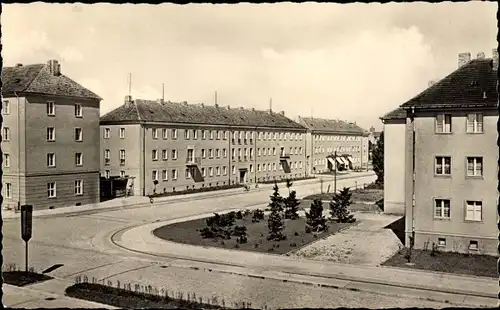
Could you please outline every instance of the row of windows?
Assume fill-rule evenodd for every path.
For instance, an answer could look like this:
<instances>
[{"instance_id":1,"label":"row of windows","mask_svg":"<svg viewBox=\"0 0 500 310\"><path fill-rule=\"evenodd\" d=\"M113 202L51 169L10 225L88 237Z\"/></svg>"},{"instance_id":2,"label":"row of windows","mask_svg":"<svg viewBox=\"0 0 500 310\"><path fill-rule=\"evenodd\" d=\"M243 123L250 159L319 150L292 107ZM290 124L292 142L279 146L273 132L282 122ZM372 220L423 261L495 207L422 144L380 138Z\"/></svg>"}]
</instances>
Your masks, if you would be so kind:
<instances>
[{"instance_id":1,"label":"row of windows","mask_svg":"<svg viewBox=\"0 0 500 310\"><path fill-rule=\"evenodd\" d=\"M350 136L340 135L342 136L336 135L320 135L316 134L318 135L314 135L314 140L317 141L361 141L361 137L357 136Z\"/></svg>"},{"instance_id":2,"label":"row of windows","mask_svg":"<svg viewBox=\"0 0 500 310\"><path fill-rule=\"evenodd\" d=\"M229 131L215 130L184 129L184 139L188 140L191 139L196 140L200 135L202 140L208 139L213 140L213 139L220 140L227 140L229 136ZM285 141L288 139L292 141L302 140L303 134L295 133L277 133L259 132L259 140L281 140ZM250 141L254 139L254 132L242 131L235 131L232 138L234 143L238 138L240 143L242 139ZM177 139L179 134L180 129L171 129L163 128L161 131L161 135L163 139ZM152 139L159 139L159 128L152 128ZM104 138L109 139L111 135L111 128L104 128ZM119 138L125 139L125 128L119 128Z\"/></svg>"},{"instance_id":3,"label":"row of windows","mask_svg":"<svg viewBox=\"0 0 500 310\"><path fill-rule=\"evenodd\" d=\"M47 101L46 104L46 112L48 116L55 116L56 114L56 105L54 101ZM83 109L81 104L75 102L74 107L74 116L79 118L83 117ZM5 116L6 115L10 114L10 103L7 99L3 101L2 112Z\"/></svg>"},{"instance_id":4,"label":"row of windows","mask_svg":"<svg viewBox=\"0 0 500 310\"><path fill-rule=\"evenodd\" d=\"M477 240L470 240L468 249L472 251L476 251L480 249L479 248L478 244L479 244ZM438 238L437 246L441 248L447 247L446 246L446 238L440 237L442 238Z\"/></svg>"},{"instance_id":5,"label":"row of windows","mask_svg":"<svg viewBox=\"0 0 500 310\"><path fill-rule=\"evenodd\" d=\"M46 164L47 162L47 167L54 168L56 167L56 157L55 153L48 153L47 155L47 159ZM75 158L74 156L75 162L75 166L80 167L84 166L83 165L83 154L79 152L75 154ZM4 157L3 163L4 161L4 167L9 168L11 165L11 158L10 154L6 153L4 153Z\"/></svg>"},{"instance_id":6,"label":"row of windows","mask_svg":"<svg viewBox=\"0 0 500 310\"><path fill-rule=\"evenodd\" d=\"M50 198L56 198L57 196L57 191L56 182L48 182L47 185L47 197ZM75 180L74 183L74 195L83 195L84 191L83 182L83 180ZM12 198L12 194L13 188L12 183L5 183L4 186L5 190L4 194L6 198Z\"/></svg>"},{"instance_id":7,"label":"row of windows","mask_svg":"<svg viewBox=\"0 0 500 310\"><path fill-rule=\"evenodd\" d=\"M452 161L450 156L435 156L435 175L442 176L451 176ZM475 177L479 177L483 176L483 157L466 157L467 170L466 173L467 176Z\"/></svg>"},{"instance_id":8,"label":"row of windows","mask_svg":"<svg viewBox=\"0 0 500 310\"><path fill-rule=\"evenodd\" d=\"M47 127L46 132L46 140L50 142L55 142L56 140L55 128L53 127ZM78 142L82 142L83 140L83 132L82 128L74 128L74 140ZM10 133L10 128L8 127L3 127L2 136L3 141L10 141L11 134Z\"/></svg>"},{"instance_id":9,"label":"row of windows","mask_svg":"<svg viewBox=\"0 0 500 310\"><path fill-rule=\"evenodd\" d=\"M483 207L482 201L465 200L465 210L466 210L464 219L467 221L483 221L482 214L482 205ZM434 218L441 219L451 219L451 199L434 199Z\"/></svg>"},{"instance_id":10,"label":"row of windows","mask_svg":"<svg viewBox=\"0 0 500 310\"><path fill-rule=\"evenodd\" d=\"M336 151L339 152L357 152L361 151L361 147L359 146L350 146L346 147L342 146L339 146L335 147L326 147L328 148L320 147L315 147L314 150L314 154L323 153L332 153Z\"/></svg>"},{"instance_id":11,"label":"row of windows","mask_svg":"<svg viewBox=\"0 0 500 310\"><path fill-rule=\"evenodd\" d=\"M483 133L483 113L468 113L466 120L466 133ZM452 133L452 114L440 114L435 116L435 133Z\"/></svg>"}]
</instances>

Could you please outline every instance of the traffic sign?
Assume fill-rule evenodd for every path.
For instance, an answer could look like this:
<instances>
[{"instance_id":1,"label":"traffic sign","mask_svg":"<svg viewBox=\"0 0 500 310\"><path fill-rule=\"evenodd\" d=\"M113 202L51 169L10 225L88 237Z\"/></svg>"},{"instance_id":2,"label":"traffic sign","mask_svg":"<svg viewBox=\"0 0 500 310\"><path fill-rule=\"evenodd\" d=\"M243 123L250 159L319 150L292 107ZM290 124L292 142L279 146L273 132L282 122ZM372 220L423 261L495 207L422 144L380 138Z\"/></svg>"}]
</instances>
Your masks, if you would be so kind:
<instances>
[{"instance_id":1,"label":"traffic sign","mask_svg":"<svg viewBox=\"0 0 500 310\"><path fill-rule=\"evenodd\" d=\"M27 242L31 239L32 235L32 218L33 206L31 205L22 205L21 208L21 236L24 241Z\"/></svg>"}]
</instances>

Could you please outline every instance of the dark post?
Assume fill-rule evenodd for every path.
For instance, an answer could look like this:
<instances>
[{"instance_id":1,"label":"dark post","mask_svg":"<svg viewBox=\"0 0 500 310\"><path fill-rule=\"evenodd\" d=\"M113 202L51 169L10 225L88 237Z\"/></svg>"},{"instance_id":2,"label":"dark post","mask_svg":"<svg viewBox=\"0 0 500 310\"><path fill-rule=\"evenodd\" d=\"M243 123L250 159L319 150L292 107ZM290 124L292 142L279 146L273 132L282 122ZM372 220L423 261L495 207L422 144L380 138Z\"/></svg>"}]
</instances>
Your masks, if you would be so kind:
<instances>
[{"instance_id":1,"label":"dark post","mask_svg":"<svg viewBox=\"0 0 500 310\"><path fill-rule=\"evenodd\" d=\"M334 194L336 194L337 188L337 173L338 169L337 156L337 151L335 151L334 154L335 169L334 176Z\"/></svg>"},{"instance_id":2,"label":"dark post","mask_svg":"<svg viewBox=\"0 0 500 310\"><path fill-rule=\"evenodd\" d=\"M28 242L31 238L32 234L32 218L33 206L31 205L22 205L21 208L21 236L22 238L25 242L25 271L28 272Z\"/></svg>"}]
</instances>

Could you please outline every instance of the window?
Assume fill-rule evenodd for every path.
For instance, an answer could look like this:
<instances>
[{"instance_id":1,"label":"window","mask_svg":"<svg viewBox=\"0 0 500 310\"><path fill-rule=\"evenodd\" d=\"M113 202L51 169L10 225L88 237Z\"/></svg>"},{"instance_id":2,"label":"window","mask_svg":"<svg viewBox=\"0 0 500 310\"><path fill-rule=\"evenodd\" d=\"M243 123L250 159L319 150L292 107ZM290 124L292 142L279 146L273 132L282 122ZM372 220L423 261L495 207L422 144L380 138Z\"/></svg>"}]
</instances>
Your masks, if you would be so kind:
<instances>
[{"instance_id":1,"label":"window","mask_svg":"<svg viewBox=\"0 0 500 310\"><path fill-rule=\"evenodd\" d=\"M154 139L158 139L158 129L156 128L152 128L152 138Z\"/></svg>"},{"instance_id":2,"label":"window","mask_svg":"<svg viewBox=\"0 0 500 310\"><path fill-rule=\"evenodd\" d=\"M216 158L220 158L220 149L216 149L215 155L216 153Z\"/></svg>"},{"instance_id":3,"label":"window","mask_svg":"<svg viewBox=\"0 0 500 310\"><path fill-rule=\"evenodd\" d=\"M172 169L171 174L171 176L173 180L177 180L177 171L176 169Z\"/></svg>"},{"instance_id":4,"label":"window","mask_svg":"<svg viewBox=\"0 0 500 310\"><path fill-rule=\"evenodd\" d=\"M124 139L125 137L125 128L120 128L119 131L119 137L120 139Z\"/></svg>"},{"instance_id":5,"label":"window","mask_svg":"<svg viewBox=\"0 0 500 310\"><path fill-rule=\"evenodd\" d=\"M125 178L125 171L121 170L123 171L120 171L120 176L121 178Z\"/></svg>"},{"instance_id":6,"label":"window","mask_svg":"<svg viewBox=\"0 0 500 310\"><path fill-rule=\"evenodd\" d=\"M253 148L250 148L250 159L252 159L254 155L254 151Z\"/></svg>"},{"instance_id":7,"label":"window","mask_svg":"<svg viewBox=\"0 0 500 310\"><path fill-rule=\"evenodd\" d=\"M83 136L82 129L80 128L75 128L75 141L77 141L81 142L83 140Z\"/></svg>"},{"instance_id":8,"label":"window","mask_svg":"<svg viewBox=\"0 0 500 310\"><path fill-rule=\"evenodd\" d=\"M201 131L202 139L205 140L206 138L206 131L204 130Z\"/></svg>"},{"instance_id":9,"label":"window","mask_svg":"<svg viewBox=\"0 0 500 310\"><path fill-rule=\"evenodd\" d=\"M276 148L273 148L273 155L276 155ZM284 154L284 148L283 150L283 156Z\"/></svg>"},{"instance_id":10,"label":"window","mask_svg":"<svg viewBox=\"0 0 500 310\"><path fill-rule=\"evenodd\" d=\"M482 221L482 202L480 201L466 201L466 215L465 220L470 221Z\"/></svg>"},{"instance_id":11,"label":"window","mask_svg":"<svg viewBox=\"0 0 500 310\"><path fill-rule=\"evenodd\" d=\"M227 149L224 148L223 151L223 157L226 158L227 158Z\"/></svg>"},{"instance_id":12,"label":"window","mask_svg":"<svg viewBox=\"0 0 500 310\"><path fill-rule=\"evenodd\" d=\"M447 157L437 156L435 162L435 174L438 175L451 175L451 157Z\"/></svg>"},{"instance_id":13,"label":"window","mask_svg":"<svg viewBox=\"0 0 500 310\"><path fill-rule=\"evenodd\" d=\"M194 149L190 148L188 148L187 151L187 161L190 162L190 163L195 161L194 156Z\"/></svg>"},{"instance_id":14,"label":"window","mask_svg":"<svg viewBox=\"0 0 500 310\"><path fill-rule=\"evenodd\" d=\"M4 127L3 130L3 141L9 141L10 139L10 128L8 127Z\"/></svg>"},{"instance_id":15,"label":"window","mask_svg":"<svg viewBox=\"0 0 500 310\"><path fill-rule=\"evenodd\" d=\"M162 179L163 181L167 181L168 179L168 175L167 170L162 170Z\"/></svg>"},{"instance_id":16,"label":"window","mask_svg":"<svg viewBox=\"0 0 500 310\"><path fill-rule=\"evenodd\" d=\"M259 147L257 152L259 157L262 155L261 149Z\"/></svg>"},{"instance_id":17,"label":"window","mask_svg":"<svg viewBox=\"0 0 500 310\"><path fill-rule=\"evenodd\" d=\"M55 198L56 196L56 183L54 182L50 182L48 183L47 184L48 198Z\"/></svg>"},{"instance_id":18,"label":"window","mask_svg":"<svg viewBox=\"0 0 500 310\"><path fill-rule=\"evenodd\" d=\"M3 114L7 115L10 114L10 102L8 100L4 100L3 103L3 105L2 110Z\"/></svg>"},{"instance_id":19,"label":"window","mask_svg":"<svg viewBox=\"0 0 500 310\"><path fill-rule=\"evenodd\" d=\"M467 133L482 133L483 131L483 114L481 113L471 113L467 115Z\"/></svg>"},{"instance_id":20,"label":"window","mask_svg":"<svg viewBox=\"0 0 500 310\"><path fill-rule=\"evenodd\" d=\"M223 175L227 175L227 167L225 166L223 166Z\"/></svg>"},{"instance_id":21,"label":"window","mask_svg":"<svg viewBox=\"0 0 500 310\"><path fill-rule=\"evenodd\" d=\"M232 148L232 158L233 160L236 156L236 152L235 148Z\"/></svg>"},{"instance_id":22,"label":"window","mask_svg":"<svg viewBox=\"0 0 500 310\"><path fill-rule=\"evenodd\" d=\"M152 179L153 181L157 181L158 179L158 171L156 170L152 170Z\"/></svg>"},{"instance_id":23,"label":"window","mask_svg":"<svg viewBox=\"0 0 500 310\"><path fill-rule=\"evenodd\" d=\"M206 169L205 168L201 168L201 171L202 177L206 177Z\"/></svg>"},{"instance_id":24,"label":"window","mask_svg":"<svg viewBox=\"0 0 500 310\"><path fill-rule=\"evenodd\" d=\"M259 171L261 171L261 167L260 164L257 164L257 171L261 172Z\"/></svg>"},{"instance_id":25,"label":"window","mask_svg":"<svg viewBox=\"0 0 500 310\"><path fill-rule=\"evenodd\" d=\"M232 173L233 175L236 174L236 170L235 166L232 166Z\"/></svg>"},{"instance_id":26,"label":"window","mask_svg":"<svg viewBox=\"0 0 500 310\"><path fill-rule=\"evenodd\" d=\"M212 177L213 175L213 167L209 167L209 176Z\"/></svg>"},{"instance_id":27,"label":"window","mask_svg":"<svg viewBox=\"0 0 500 310\"><path fill-rule=\"evenodd\" d=\"M436 116L436 133L451 133L452 127L451 129L452 123L451 124L452 117L451 119L451 114L441 114Z\"/></svg>"},{"instance_id":28,"label":"window","mask_svg":"<svg viewBox=\"0 0 500 310\"><path fill-rule=\"evenodd\" d=\"M250 172L253 172L253 165L250 165L249 168Z\"/></svg>"},{"instance_id":29,"label":"window","mask_svg":"<svg viewBox=\"0 0 500 310\"><path fill-rule=\"evenodd\" d=\"M50 167L55 167L56 165L55 158L55 154L53 153L48 153L47 156L47 166Z\"/></svg>"},{"instance_id":30,"label":"window","mask_svg":"<svg viewBox=\"0 0 500 310\"><path fill-rule=\"evenodd\" d=\"M163 160L167 160L168 158L168 153L166 149L162 150L162 158Z\"/></svg>"},{"instance_id":31,"label":"window","mask_svg":"<svg viewBox=\"0 0 500 310\"><path fill-rule=\"evenodd\" d=\"M75 153L75 165L78 166L83 166L83 154L81 153Z\"/></svg>"},{"instance_id":32,"label":"window","mask_svg":"<svg viewBox=\"0 0 500 310\"><path fill-rule=\"evenodd\" d=\"M10 183L5 183L5 197L8 198L12 198L12 184Z\"/></svg>"},{"instance_id":33,"label":"window","mask_svg":"<svg viewBox=\"0 0 500 310\"><path fill-rule=\"evenodd\" d=\"M438 241L437 246L440 247L445 247L446 245L446 239L444 238L438 238Z\"/></svg>"},{"instance_id":34,"label":"window","mask_svg":"<svg viewBox=\"0 0 500 310\"><path fill-rule=\"evenodd\" d=\"M212 130L210 130L210 139L213 140L214 138L214 131Z\"/></svg>"},{"instance_id":35,"label":"window","mask_svg":"<svg viewBox=\"0 0 500 310\"><path fill-rule=\"evenodd\" d=\"M276 171L277 167L276 168L276 163L271 164L273 165L273 170Z\"/></svg>"},{"instance_id":36,"label":"window","mask_svg":"<svg viewBox=\"0 0 500 310\"><path fill-rule=\"evenodd\" d=\"M105 173L105 178L109 179L110 177L110 170L106 170Z\"/></svg>"},{"instance_id":37,"label":"window","mask_svg":"<svg viewBox=\"0 0 500 310\"><path fill-rule=\"evenodd\" d=\"M191 177L191 172L189 168L186 168L185 171L185 177L186 179L190 179Z\"/></svg>"},{"instance_id":38,"label":"window","mask_svg":"<svg viewBox=\"0 0 500 310\"><path fill-rule=\"evenodd\" d=\"M483 174L483 161L482 157L467 157L467 176L482 176Z\"/></svg>"},{"instance_id":39,"label":"window","mask_svg":"<svg viewBox=\"0 0 500 310\"><path fill-rule=\"evenodd\" d=\"M177 159L177 151L176 149L172 149L171 154L172 159L175 160Z\"/></svg>"},{"instance_id":40,"label":"window","mask_svg":"<svg viewBox=\"0 0 500 310\"><path fill-rule=\"evenodd\" d=\"M109 139L110 137L110 128L104 128L104 137L105 139Z\"/></svg>"},{"instance_id":41,"label":"window","mask_svg":"<svg viewBox=\"0 0 500 310\"><path fill-rule=\"evenodd\" d=\"M195 128L194 130L192 130L193 135L193 139L198 139L198 132Z\"/></svg>"},{"instance_id":42,"label":"window","mask_svg":"<svg viewBox=\"0 0 500 310\"><path fill-rule=\"evenodd\" d=\"M51 141L51 142L55 141L55 128L53 127L48 127L47 130L47 135L46 137L47 141Z\"/></svg>"},{"instance_id":43,"label":"window","mask_svg":"<svg viewBox=\"0 0 500 310\"><path fill-rule=\"evenodd\" d=\"M185 135L185 139L188 140L190 139L190 131L187 129L184 130Z\"/></svg>"},{"instance_id":44,"label":"window","mask_svg":"<svg viewBox=\"0 0 500 310\"><path fill-rule=\"evenodd\" d=\"M177 129L172 129L172 139L177 139Z\"/></svg>"},{"instance_id":45,"label":"window","mask_svg":"<svg viewBox=\"0 0 500 310\"><path fill-rule=\"evenodd\" d=\"M47 115L51 116L55 116L55 102L53 101L47 101L46 104L46 109Z\"/></svg>"},{"instance_id":46,"label":"window","mask_svg":"<svg viewBox=\"0 0 500 310\"><path fill-rule=\"evenodd\" d=\"M164 139L168 139L168 129L164 128L162 130L162 138Z\"/></svg>"},{"instance_id":47,"label":"window","mask_svg":"<svg viewBox=\"0 0 500 310\"><path fill-rule=\"evenodd\" d=\"M220 167L218 167L220 166L216 167L216 175L219 176L220 176L221 172L220 174L221 170L220 172Z\"/></svg>"},{"instance_id":48,"label":"window","mask_svg":"<svg viewBox=\"0 0 500 310\"><path fill-rule=\"evenodd\" d=\"M75 106L74 107L75 117L82 117L83 115L82 105L77 103L73 105Z\"/></svg>"},{"instance_id":49,"label":"window","mask_svg":"<svg viewBox=\"0 0 500 310\"><path fill-rule=\"evenodd\" d=\"M224 131L224 140L227 140L228 138L228 131Z\"/></svg>"},{"instance_id":50,"label":"window","mask_svg":"<svg viewBox=\"0 0 500 310\"><path fill-rule=\"evenodd\" d=\"M153 151L152 149L152 159L153 161L157 161L158 159L158 150L154 149Z\"/></svg>"},{"instance_id":51,"label":"window","mask_svg":"<svg viewBox=\"0 0 500 310\"><path fill-rule=\"evenodd\" d=\"M104 156L105 162L104 160L105 165L109 165L110 163L110 150L108 149L107 148L104 152Z\"/></svg>"},{"instance_id":52,"label":"window","mask_svg":"<svg viewBox=\"0 0 500 310\"><path fill-rule=\"evenodd\" d=\"M209 149L209 150L208 154L209 158L213 158L213 149Z\"/></svg>"},{"instance_id":53,"label":"window","mask_svg":"<svg viewBox=\"0 0 500 310\"><path fill-rule=\"evenodd\" d=\"M121 149L119 155L120 161L120 165L125 165L125 150L123 149Z\"/></svg>"},{"instance_id":54,"label":"window","mask_svg":"<svg viewBox=\"0 0 500 310\"><path fill-rule=\"evenodd\" d=\"M202 158L206 158L206 150L205 149L201 149L201 156Z\"/></svg>"},{"instance_id":55,"label":"window","mask_svg":"<svg viewBox=\"0 0 500 310\"><path fill-rule=\"evenodd\" d=\"M477 251L478 249L478 241L471 240L469 246L469 250L473 251Z\"/></svg>"},{"instance_id":56,"label":"window","mask_svg":"<svg viewBox=\"0 0 500 310\"><path fill-rule=\"evenodd\" d=\"M76 180L75 183L75 195L83 195L83 180Z\"/></svg>"},{"instance_id":57,"label":"window","mask_svg":"<svg viewBox=\"0 0 500 310\"><path fill-rule=\"evenodd\" d=\"M450 204L450 200L446 199L436 199L435 202L435 218L440 218L449 219L450 217L450 208L451 208Z\"/></svg>"},{"instance_id":58,"label":"window","mask_svg":"<svg viewBox=\"0 0 500 310\"><path fill-rule=\"evenodd\" d=\"M221 131L217 131L217 137L216 135L218 141L219 140L221 139Z\"/></svg>"}]
</instances>

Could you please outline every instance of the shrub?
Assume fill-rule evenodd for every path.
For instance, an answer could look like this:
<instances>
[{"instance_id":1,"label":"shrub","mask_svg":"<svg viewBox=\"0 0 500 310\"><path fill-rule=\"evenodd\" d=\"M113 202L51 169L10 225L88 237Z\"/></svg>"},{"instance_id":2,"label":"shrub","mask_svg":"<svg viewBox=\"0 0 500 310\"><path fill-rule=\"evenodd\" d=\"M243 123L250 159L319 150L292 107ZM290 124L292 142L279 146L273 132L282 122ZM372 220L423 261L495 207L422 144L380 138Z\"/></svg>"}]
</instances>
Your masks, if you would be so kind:
<instances>
[{"instance_id":1,"label":"shrub","mask_svg":"<svg viewBox=\"0 0 500 310\"><path fill-rule=\"evenodd\" d=\"M257 209L253 211L252 222L255 223L259 222L259 221L264 219L264 211L260 209Z\"/></svg>"},{"instance_id":2,"label":"shrub","mask_svg":"<svg viewBox=\"0 0 500 310\"><path fill-rule=\"evenodd\" d=\"M315 199L311 205L310 211L306 213L306 232L319 232L327 230L326 219L323 215L323 207L321 199Z\"/></svg>"},{"instance_id":3,"label":"shrub","mask_svg":"<svg viewBox=\"0 0 500 310\"><path fill-rule=\"evenodd\" d=\"M237 241L238 243L242 244L247 242L247 228L244 226L236 226L234 230L233 234L238 237Z\"/></svg>"},{"instance_id":4,"label":"shrub","mask_svg":"<svg viewBox=\"0 0 500 310\"><path fill-rule=\"evenodd\" d=\"M285 218L294 220L299 218L298 211L300 203L296 197L296 191L291 191L288 197L284 199L285 211Z\"/></svg>"},{"instance_id":5,"label":"shrub","mask_svg":"<svg viewBox=\"0 0 500 310\"><path fill-rule=\"evenodd\" d=\"M348 207L353 203L350 199L352 194L349 188L345 187L338 193L334 194L330 203L330 212L332 219L336 219L337 222L342 223L351 223L355 222L355 219L348 209Z\"/></svg>"}]
</instances>

